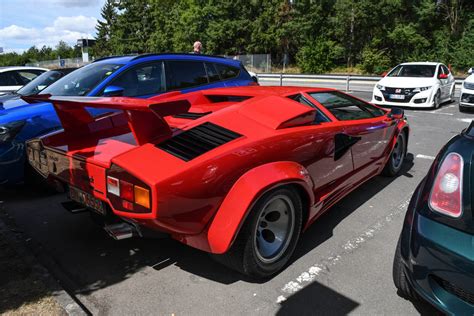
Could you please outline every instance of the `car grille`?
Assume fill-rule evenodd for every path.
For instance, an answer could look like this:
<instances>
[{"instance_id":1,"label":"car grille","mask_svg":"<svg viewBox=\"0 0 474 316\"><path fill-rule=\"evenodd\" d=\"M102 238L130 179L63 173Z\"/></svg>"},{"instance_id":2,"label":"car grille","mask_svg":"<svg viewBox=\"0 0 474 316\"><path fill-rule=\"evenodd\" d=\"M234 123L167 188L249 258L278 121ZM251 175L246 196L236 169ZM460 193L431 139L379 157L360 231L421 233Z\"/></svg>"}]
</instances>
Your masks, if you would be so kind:
<instances>
[{"instance_id":1,"label":"car grille","mask_svg":"<svg viewBox=\"0 0 474 316\"><path fill-rule=\"evenodd\" d=\"M466 103L474 103L474 94L469 94L463 93L461 97L461 102Z\"/></svg>"},{"instance_id":2,"label":"car grille","mask_svg":"<svg viewBox=\"0 0 474 316\"><path fill-rule=\"evenodd\" d=\"M239 134L212 123L207 122L175 136L155 146L185 161L189 161L207 152L242 136Z\"/></svg>"},{"instance_id":3,"label":"car grille","mask_svg":"<svg viewBox=\"0 0 474 316\"><path fill-rule=\"evenodd\" d=\"M443 279L436 276L432 275L432 279L436 281L443 289L452 294L458 297L464 301L470 304L474 305L474 293L467 292L467 291Z\"/></svg>"},{"instance_id":4,"label":"car grille","mask_svg":"<svg viewBox=\"0 0 474 316\"><path fill-rule=\"evenodd\" d=\"M175 118L179 118L195 120L202 117L207 115L213 112L208 111L210 112L198 113L192 112L182 113L175 115L172 116Z\"/></svg>"},{"instance_id":5,"label":"car grille","mask_svg":"<svg viewBox=\"0 0 474 316\"><path fill-rule=\"evenodd\" d=\"M410 102L412 98L416 93L413 92L414 88L397 88L385 87L385 89L382 93L384 97L385 100L391 102L406 103ZM406 95L405 96L404 100L398 99L394 99L389 96L392 94Z\"/></svg>"}]
</instances>

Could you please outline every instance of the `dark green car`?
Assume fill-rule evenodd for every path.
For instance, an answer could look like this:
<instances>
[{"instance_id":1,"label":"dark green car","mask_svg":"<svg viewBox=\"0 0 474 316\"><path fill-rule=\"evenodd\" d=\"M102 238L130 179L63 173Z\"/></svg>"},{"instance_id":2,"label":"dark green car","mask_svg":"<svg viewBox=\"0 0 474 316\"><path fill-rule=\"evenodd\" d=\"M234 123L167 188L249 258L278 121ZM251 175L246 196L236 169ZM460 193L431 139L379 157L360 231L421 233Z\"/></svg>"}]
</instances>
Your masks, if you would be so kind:
<instances>
[{"instance_id":1,"label":"dark green car","mask_svg":"<svg viewBox=\"0 0 474 316\"><path fill-rule=\"evenodd\" d=\"M424 299L446 314L461 315L474 315L474 213L472 208L474 201L474 120L469 127L460 134L452 138L442 149L436 158L428 173L418 186L409 205L395 255L393 267L393 278L400 295L415 300Z\"/></svg>"}]
</instances>

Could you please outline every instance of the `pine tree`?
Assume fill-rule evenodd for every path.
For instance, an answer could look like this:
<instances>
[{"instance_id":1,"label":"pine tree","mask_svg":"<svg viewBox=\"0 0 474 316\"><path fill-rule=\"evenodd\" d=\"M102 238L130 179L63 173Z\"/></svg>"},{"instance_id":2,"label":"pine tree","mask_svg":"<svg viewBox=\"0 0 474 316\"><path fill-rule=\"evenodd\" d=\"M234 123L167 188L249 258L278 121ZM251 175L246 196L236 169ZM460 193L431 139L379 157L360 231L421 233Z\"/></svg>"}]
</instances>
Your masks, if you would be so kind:
<instances>
[{"instance_id":1,"label":"pine tree","mask_svg":"<svg viewBox=\"0 0 474 316\"><path fill-rule=\"evenodd\" d=\"M114 47L112 40L113 30L117 20L117 13L115 7L115 0L106 0L106 2L101 10L102 21L98 21L96 28L97 32L96 40L97 40L94 50L96 57L107 56L115 53Z\"/></svg>"}]
</instances>

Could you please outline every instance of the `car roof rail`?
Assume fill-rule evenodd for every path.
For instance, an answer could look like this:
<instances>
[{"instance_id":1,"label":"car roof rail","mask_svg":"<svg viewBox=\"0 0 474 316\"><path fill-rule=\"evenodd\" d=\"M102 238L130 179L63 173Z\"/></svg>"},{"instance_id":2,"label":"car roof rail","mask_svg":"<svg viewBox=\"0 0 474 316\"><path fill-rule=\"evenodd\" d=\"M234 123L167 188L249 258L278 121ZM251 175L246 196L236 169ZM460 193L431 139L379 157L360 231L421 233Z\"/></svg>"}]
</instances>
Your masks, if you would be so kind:
<instances>
[{"instance_id":1,"label":"car roof rail","mask_svg":"<svg viewBox=\"0 0 474 316\"><path fill-rule=\"evenodd\" d=\"M131 60L136 60L142 58L153 56L173 55L180 56L195 56L212 57L224 59L229 59L223 56L213 55L202 54L182 53L148 53L146 54L142 54L135 57Z\"/></svg>"},{"instance_id":2,"label":"car roof rail","mask_svg":"<svg viewBox=\"0 0 474 316\"><path fill-rule=\"evenodd\" d=\"M94 60L92 63L100 61L109 59L114 58L126 57L137 56L135 55L111 55L113 56L108 56L99 58Z\"/></svg>"}]
</instances>

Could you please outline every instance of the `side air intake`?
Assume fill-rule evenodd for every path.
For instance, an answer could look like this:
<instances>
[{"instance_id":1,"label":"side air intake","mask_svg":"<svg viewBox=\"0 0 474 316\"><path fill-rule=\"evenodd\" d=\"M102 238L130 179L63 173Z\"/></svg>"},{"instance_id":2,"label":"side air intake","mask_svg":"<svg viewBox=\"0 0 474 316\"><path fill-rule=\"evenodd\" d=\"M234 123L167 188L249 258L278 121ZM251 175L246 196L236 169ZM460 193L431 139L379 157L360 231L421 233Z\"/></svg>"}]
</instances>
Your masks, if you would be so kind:
<instances>
[{"instance_id":1,"label":"side air intake","mask_svg":"<svg viewBox=\"0 0 474 316\"><path fill-rule=\"evenodd\" d=\"M207 122L175 136L155 146L185 161L189 161L207 152L242 136L239 134L212 123Z\"/></svg>"}]
</instances>

